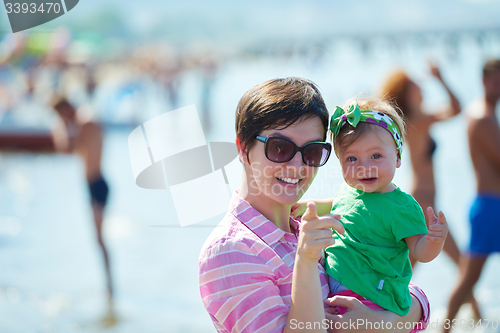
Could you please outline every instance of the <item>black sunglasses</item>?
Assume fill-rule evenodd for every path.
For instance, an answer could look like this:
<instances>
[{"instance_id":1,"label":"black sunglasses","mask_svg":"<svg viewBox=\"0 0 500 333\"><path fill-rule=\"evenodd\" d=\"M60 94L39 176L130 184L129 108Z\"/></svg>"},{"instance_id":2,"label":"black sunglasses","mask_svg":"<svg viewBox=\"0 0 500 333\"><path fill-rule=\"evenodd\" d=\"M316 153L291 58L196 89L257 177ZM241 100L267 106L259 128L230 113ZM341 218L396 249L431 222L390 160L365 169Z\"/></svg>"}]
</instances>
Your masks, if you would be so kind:
<instances>
[{"instance_id":1,"label":"black sunglasses","mask_svg":"<svg viewBox=\"0 0 500 333\"><path fill-rule=\"evenodd\" d=\"M327 161L330 155L332 147L330 143L324 142L310 142L301 147L299 147L293 142L287 139L279 137L266 137L256 136L256 139L261 142L265 143L265 155L270 161L278 163L284 163L290 161L295 156L297 152L301 152L303 163L312 167L319 167L324 165Z\"/></svg>"}]
</instances>

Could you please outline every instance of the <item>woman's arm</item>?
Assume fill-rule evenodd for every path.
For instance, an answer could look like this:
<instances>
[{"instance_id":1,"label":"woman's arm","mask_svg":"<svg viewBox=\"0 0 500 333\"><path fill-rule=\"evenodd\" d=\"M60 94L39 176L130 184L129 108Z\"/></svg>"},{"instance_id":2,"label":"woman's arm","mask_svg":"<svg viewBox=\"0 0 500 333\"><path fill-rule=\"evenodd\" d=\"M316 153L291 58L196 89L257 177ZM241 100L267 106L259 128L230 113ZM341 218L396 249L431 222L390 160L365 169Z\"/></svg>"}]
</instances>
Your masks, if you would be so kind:
<instances>
[{"instance_id":1,"label":"woman's arm","mask_svg":"<svg viewBox=\"0 0 500 333\"><path fill-rule=\"evenodd\" d=\"M439 80L446 91L448 95L450 102L449 106L444 109L440 112L432 115L435 121L442 121L450 118L457 115L461 112L461 107L459 101L443 79L440 72L439 68L433 63L429 63L430 72L435 78Z\"/></svg>"},{"instance_id":2,"label":"woman's arm","mask_svg":"<svg viewBox=\"0 0 500 333\"><path fill-rule=\"evenodd\" d=\"M318 262L322 256L324 248L334 245L331 227L343 234L344 228L340 222L330 215L319 217L316 209L316 205L312 202L308 202L306 211L302 216L298 245L294 267L290 308L284 332L297 332L297 323L305 323L301 326L308 332L325 332L325 328L321 325L326 320L320 281L319 276ZM308 328L306 323L310 323L313 325Z\"/></svg>"}]
</instances>

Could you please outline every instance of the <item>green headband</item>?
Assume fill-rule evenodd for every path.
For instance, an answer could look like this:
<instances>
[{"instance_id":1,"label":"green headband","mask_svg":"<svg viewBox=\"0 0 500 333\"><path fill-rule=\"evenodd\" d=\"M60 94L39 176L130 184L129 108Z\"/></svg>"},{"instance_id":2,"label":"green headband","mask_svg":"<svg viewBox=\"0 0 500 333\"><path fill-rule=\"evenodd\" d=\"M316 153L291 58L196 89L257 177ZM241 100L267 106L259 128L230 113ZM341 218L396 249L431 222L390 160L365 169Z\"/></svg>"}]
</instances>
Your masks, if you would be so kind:
<instances>
[{"instance_id":1,"label":"green headband","mask_svg":"<svg viewBox=\"0 0 500 333\"><path fill-rule=\"evenodd\" d=\"M330 120L330 129L333 134L333 138L335 139L339 133L343 125L348 123L354 127L356 127L360 121L378 125L390 132L396 144L397 149L401 158L402 152L403 142L401 134L395 122L387 115L381 112L372 110L360 110L357 100L350 103L347 110L342 109L341 107L337 106Z\"/></svg>"}]
</instances>

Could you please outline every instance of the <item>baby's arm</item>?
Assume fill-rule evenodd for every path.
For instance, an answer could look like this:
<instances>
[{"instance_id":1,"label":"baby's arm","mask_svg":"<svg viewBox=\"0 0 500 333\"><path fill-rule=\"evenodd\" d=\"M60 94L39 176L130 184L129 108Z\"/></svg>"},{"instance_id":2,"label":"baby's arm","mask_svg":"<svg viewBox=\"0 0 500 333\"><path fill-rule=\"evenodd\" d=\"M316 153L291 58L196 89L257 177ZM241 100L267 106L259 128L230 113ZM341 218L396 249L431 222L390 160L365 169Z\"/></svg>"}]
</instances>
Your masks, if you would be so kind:
<instances>
[{"instance_id":1,"label":"baby's arm","mask_svg":"<svg viewBox=\"0 0 500 333\"><path fill-rule=\"evenodd\" d=\"M404 238L412 255L415 259L421 262L428 262L434 260L441 251L448 233L448 227L445 216L442 212L439 212L439 219L435 214L432 208L428 206L427 211L429 219L428 235L416 235Z\"/></svg>"},{"instance_id":2,"label":"baby's arm","mask_svg":"<svg viewBox=\"0 0 500 333\"><path fill-rule=\"evenodd\" d=\"M295 218L303 215L306 210L307 206L307 202L313 202L316 204L318 216L322 216L330 213L332 208L333 198L326 199L322 199L302 200L292 205L291 212L291 217Z\"/></svg>"}]
</instances>

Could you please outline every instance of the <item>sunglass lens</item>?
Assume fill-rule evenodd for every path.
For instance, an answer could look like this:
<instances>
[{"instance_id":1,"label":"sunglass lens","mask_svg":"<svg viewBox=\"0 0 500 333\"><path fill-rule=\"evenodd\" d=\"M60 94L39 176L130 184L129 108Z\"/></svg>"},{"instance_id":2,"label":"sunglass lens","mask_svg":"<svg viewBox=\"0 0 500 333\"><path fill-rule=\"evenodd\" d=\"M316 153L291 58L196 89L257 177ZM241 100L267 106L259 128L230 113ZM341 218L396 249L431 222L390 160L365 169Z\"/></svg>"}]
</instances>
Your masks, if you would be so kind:
<instances>
[{"instance_id":1,"label":"sunglass lens","mask_svg":"<svg viewBox=\"0 0 500 333\"><path fill-rule=\"evenodd\" d=\"M270 138L267 143L267 156L271 161L276 162L285 162L290 160L295 151L295 145L291 142L283 139L275 138Z\"/></svg>"},{"instance_id":2,"label":"sunglass lens","mask_svg":"<svg viewBox=\"0 0 500 333\"><path fill-rule=\"evenodd\" d=\"M330 152L329 146L323 144L317 143L312 143L304 147L303 156L304 161L306 165L313 166L322 166L327 160L329 156Z\"/></svg>"}]
</instances>

